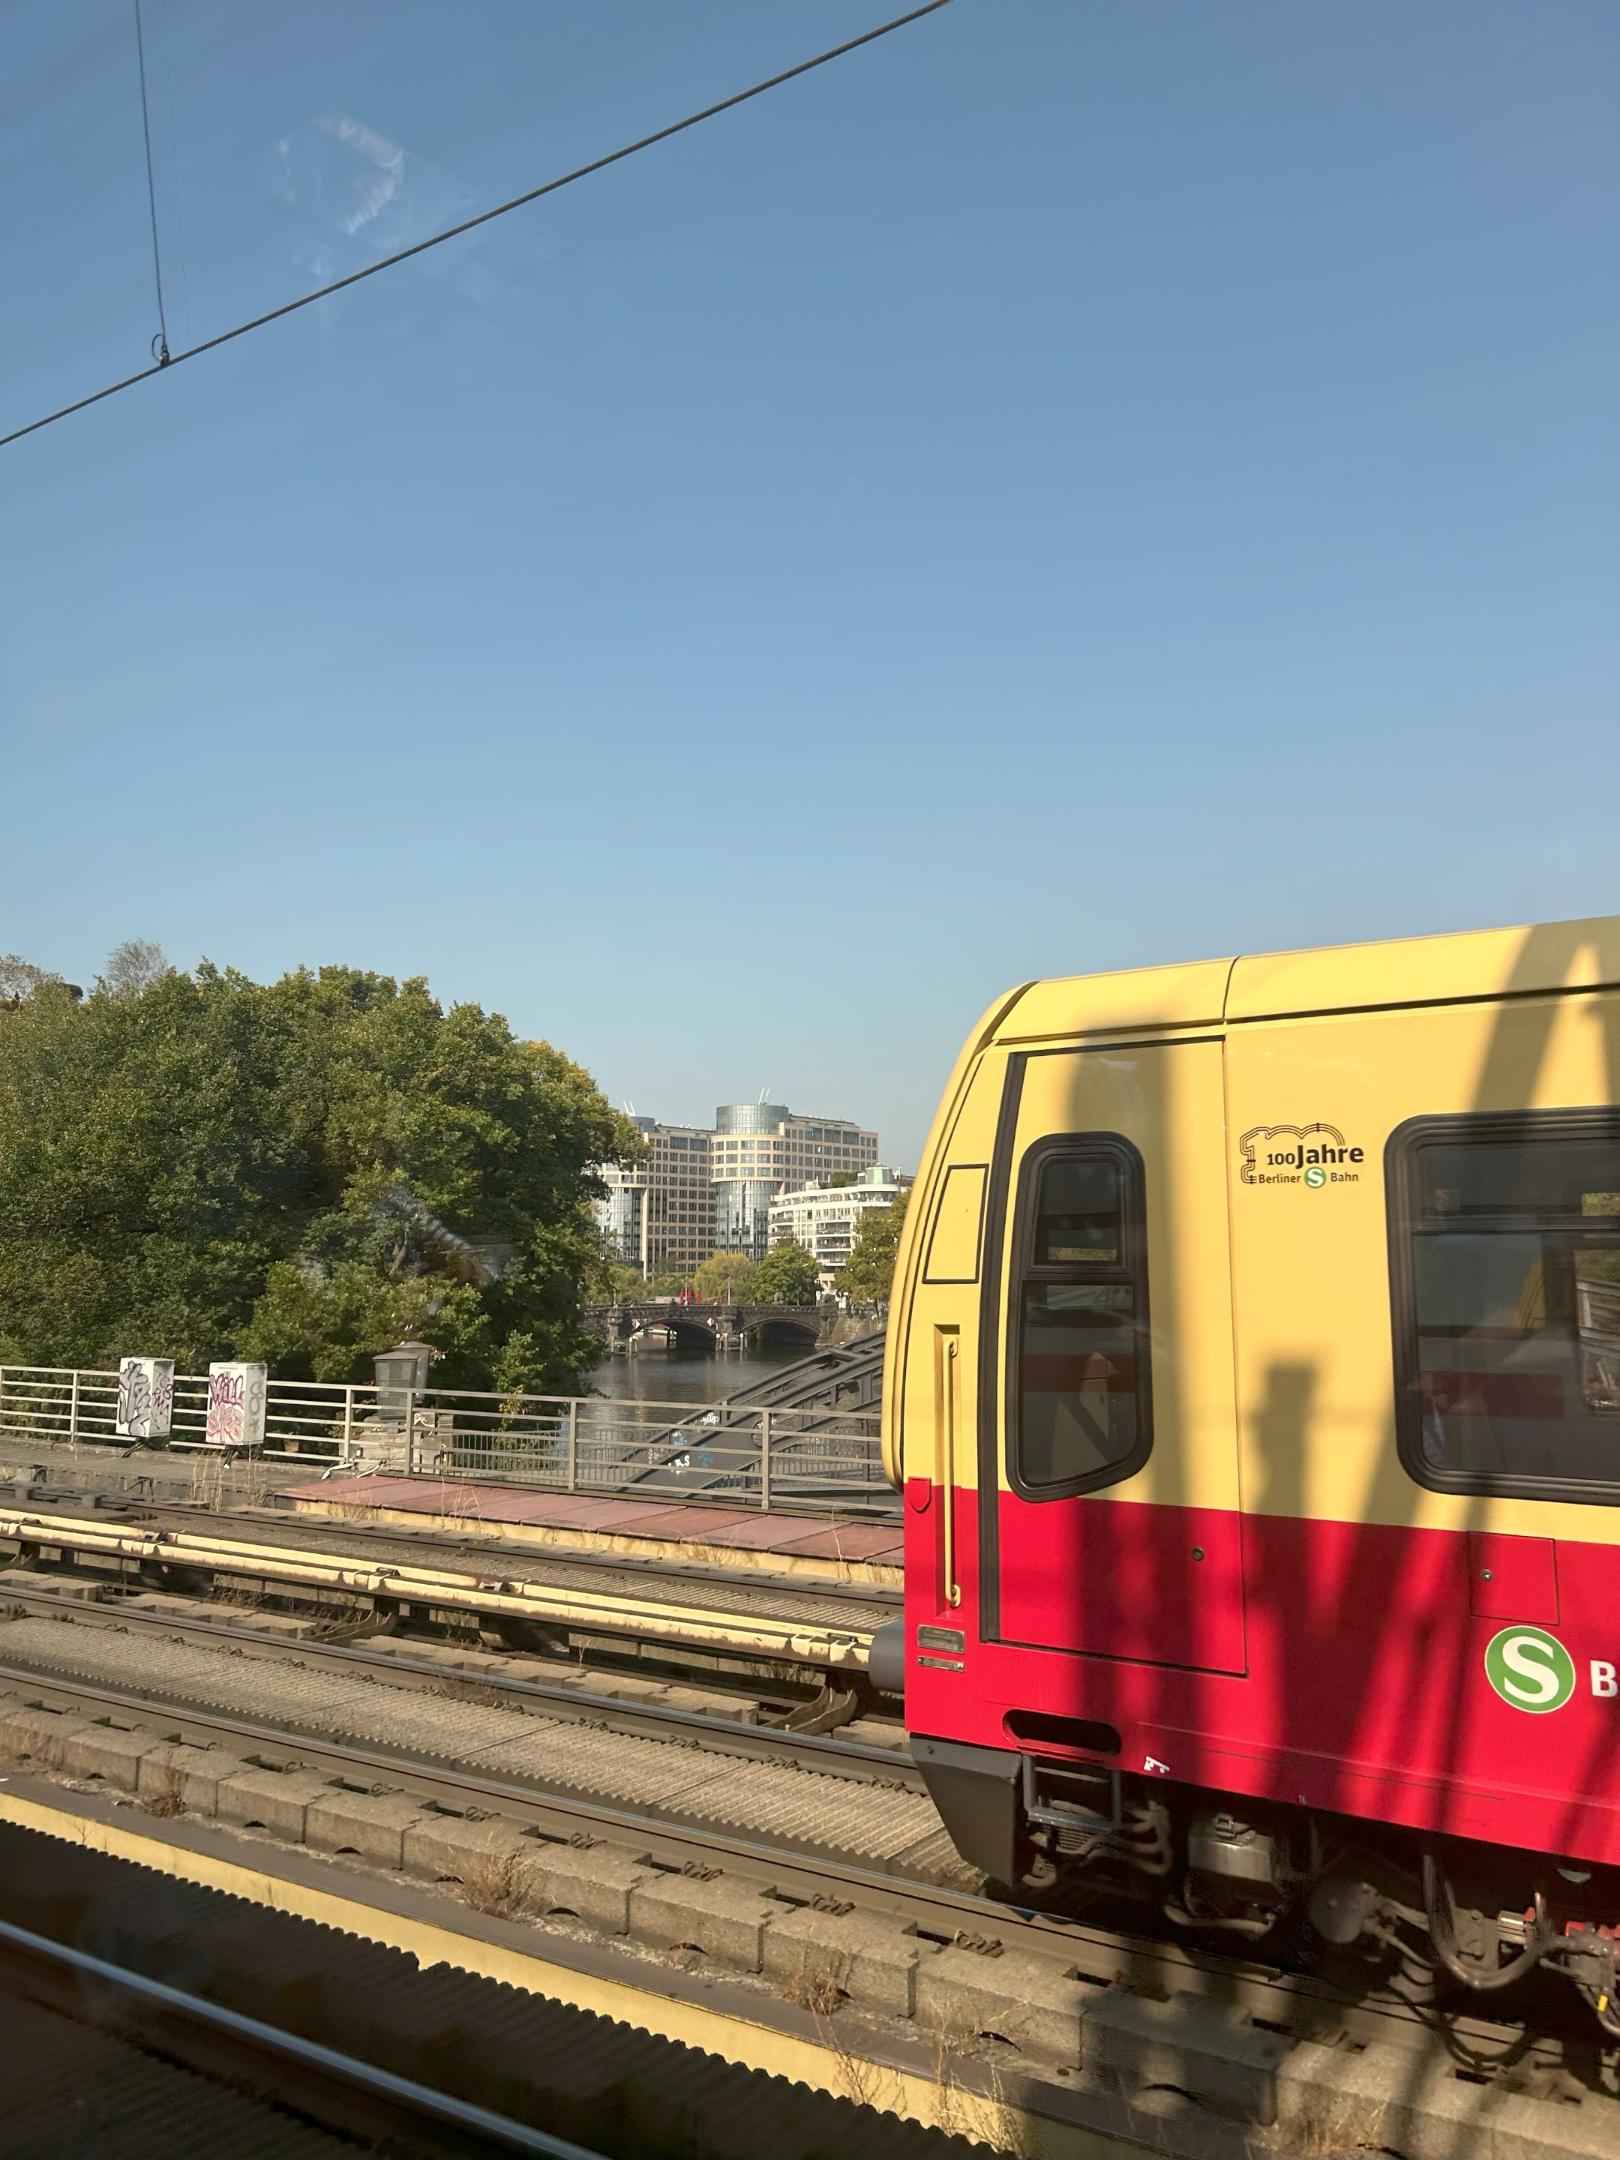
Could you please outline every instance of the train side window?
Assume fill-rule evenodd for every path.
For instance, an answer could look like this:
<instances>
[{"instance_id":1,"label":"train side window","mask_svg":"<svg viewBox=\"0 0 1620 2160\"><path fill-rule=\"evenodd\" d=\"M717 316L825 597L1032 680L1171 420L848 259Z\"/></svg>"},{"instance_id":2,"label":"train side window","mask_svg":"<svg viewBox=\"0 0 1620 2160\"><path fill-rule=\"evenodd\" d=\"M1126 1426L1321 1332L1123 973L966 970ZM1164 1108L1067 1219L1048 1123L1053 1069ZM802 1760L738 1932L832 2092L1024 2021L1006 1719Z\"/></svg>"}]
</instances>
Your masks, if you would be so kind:
<instances>
[{"instance_id":1,"label":"train side window","mask_svg":"<svg viewBox=\"0 0 1620 2160\"><path fill-rule=\"evenodd\" d=\"M1385 1159L1390 1218L1398 1440L1403 1463L1416 1481L1436 1489L1620 1503L1620 1112L1592 1109L1416 1119L1392 1135Z\"/></svg>"},{"instance_id":2,"label":"train side window","mask_svg":"<svg viewBox=\"0 0 1620 2160\"><path fill-rule=\"evenodd\" d=\"M1025 1498L1046 1499L1093 1490L1130 1476L1145 1460L1152 1444L1143 1166L1139 1153L1120 1135L1070 1136L1037 1144L1022 1164L1014 1254L1012 1320L1015 1352L1009 1362L1009 1481Z\"/></svg>"},{"instance_id":3,"label":"train side window","mask_svg":"<svg viewBox=\"0 0 1620 2160\"><path fill-rule=\"evenodd\" d=\"M985 1164L953 1165L947 1172L928 1247L923 1279L928 1285L967 1284L978 1282L988 1168Z\"/></svg>"}]
</instances>

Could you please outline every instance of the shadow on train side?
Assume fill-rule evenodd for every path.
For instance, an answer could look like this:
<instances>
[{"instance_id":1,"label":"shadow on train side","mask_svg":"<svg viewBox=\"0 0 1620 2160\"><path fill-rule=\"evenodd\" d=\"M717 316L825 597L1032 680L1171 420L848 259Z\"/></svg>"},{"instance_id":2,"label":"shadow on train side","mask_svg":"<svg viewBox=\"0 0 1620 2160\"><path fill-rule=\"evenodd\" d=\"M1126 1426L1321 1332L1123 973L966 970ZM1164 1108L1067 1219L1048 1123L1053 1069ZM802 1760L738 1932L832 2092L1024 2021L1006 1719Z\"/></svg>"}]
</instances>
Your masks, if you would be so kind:
<instances>
[{"instance_id":1,"label":"shadow on train side","mask_svg":"<svg viewBox=\"0 0 1620 2160\"><path fill-rule=\"evenodd\" d=\"M909 1596L903 1675L916 1755L961 1846L1023 1897L1127 1880L1191 1937L1287 1962L1306 1953L1341 1980L1511 2007L1538 1967L1574 1982L1611 2035L1620 1820L1614 1793L1620 1717L1620 1127L1620 921L1517 932L1505 970L1500 941L1430 941L1339 956L1340 1001L1288 1003L1314 955L1254 963L1248 1006L1205 968L1118 979L1098 1024L1063 1022L1061 986L1036 985L990 1021L931 1135L891 1327L890 1425L902 1436ZM931 1258L957 1177L989 1193L969 1290ZM1489 993L1444 977L1499 967Z\"/></svg>"},{"instance_id":2,"label":"shadow on train side","mask_svg":"<svg viewBox=\"0 0 1620 2160\"><path fill-rule=\"evenodd\" d=\"M1578 1251L1620 1252L1620 1214L1524 1231L1542 1250L1522 1269L1514 1329L1477 1319L1464 1331L1458 1303L1438 1306L1456 1329L1444 1354L1474 1371L1447 1391L1424 1383L1416 1293L1446 1297L1442 1265L1421 1285L1396 1241L1421 1236L1398 1126L1378 1186L1381 1249L1392 1261L1381 1334L1366 1341L1373 1373L1346 1403L1340 1358L1271 1363L1254 1416L1256 1481L1244 1504L1256 1520L1335 1523L1337 1551L1302 1569L1262 1538L1244 1572L1255 1625L1293 1640L1296 1682L1278 1698L1274 1743L1294 1746L1321 1723L1308 1675L1326 1676L1343 1730L1323 1804L1339 1850L1309 1906L1308 1946L1334 1979L1431 2003L1454 2056L1481 2067L1455 2021L1477 2014L1534 2019L1538 1964L1572 1979L1613 2038L1613 1950L1598 1930L1620 1921L1615 1792L1620 1753L1620 1700L1591 1692L1620 1661L1620 1524L1620 1448L1615 1448L1608 1502L1560 1495L1552 1456L1526 1468L1529 1390L1499 1349L1510 1336L1560 1333L1573 1370L1581 1358L1570 1264ZM1608 1123L1608 1160L1620 1165L1620 997L1547 989L1581 975L1598 986L1620 984L1620 923L1532 927L1487 1020L1472 1086L1428 1081L1418 1055L1408 1081L1416 1118L1479 1147L1535 1147L1536 1119L1592 1111ZM1389 1785L1432 1779L1410 1836L1385 1842ZM1448 1422L1474 1434L1468 1483L1420 1484L1408 1461L1444 1476ZM1552 1706L1570 1716L1546 1723L1538 1641L1570 1636ZM1488 1654L1517 1625L1532 1637L1524 1680ZM1532 1202L1535 1163L1522 1158L1486 1200ZM1398 1430L1397 1390L1405 1387L1408 1447ZM1613 1442L1620 1441L1620 1397L1607 1404ZM1415 2055L1407 2099L1416 2101L1423 2061ZM1519 1242L1515 1228L1477 1233ZM1407 1330L1407 1370L1394 1363ZM1458 1223L1471 1195L1455 1191Z\"/></svg>"}]
</instances>

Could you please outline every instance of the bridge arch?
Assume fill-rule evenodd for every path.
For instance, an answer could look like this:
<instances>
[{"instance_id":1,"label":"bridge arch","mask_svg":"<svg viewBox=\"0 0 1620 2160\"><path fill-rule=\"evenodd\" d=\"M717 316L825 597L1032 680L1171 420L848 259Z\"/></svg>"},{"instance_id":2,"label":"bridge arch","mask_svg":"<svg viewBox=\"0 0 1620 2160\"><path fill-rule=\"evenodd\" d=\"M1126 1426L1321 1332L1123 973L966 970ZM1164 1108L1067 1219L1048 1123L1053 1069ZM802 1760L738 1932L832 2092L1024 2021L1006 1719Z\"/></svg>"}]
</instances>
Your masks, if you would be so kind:
<instances>
[{"instance_id":1,"label":"bridge arch","mask_svg":"<svg viewBox=\"0 0 1620 2160\"><path fill-rule=\"evenodd\" d=\"M792 1348L809 1351L816 1347L820 1336L820 1322L813 1309L807 1309L804 1318L776 1315L756 1321L747 1331L748 1342L761 1348Z\"/></svg>"},{"instance_id":2,"label":"bridge arch","mask_svg":"<svg viewBox=\"0 0 1620 2160\"><path fill-rule=\"evenodd\" d=\"M688 1312L660 1313L633 1316L621 1339L628 1344L640 1338L665 1336L677 1350L687 1355L717 1355L719 1347L716 1331L710 1320Z\"/></svg>"}]
</instances>

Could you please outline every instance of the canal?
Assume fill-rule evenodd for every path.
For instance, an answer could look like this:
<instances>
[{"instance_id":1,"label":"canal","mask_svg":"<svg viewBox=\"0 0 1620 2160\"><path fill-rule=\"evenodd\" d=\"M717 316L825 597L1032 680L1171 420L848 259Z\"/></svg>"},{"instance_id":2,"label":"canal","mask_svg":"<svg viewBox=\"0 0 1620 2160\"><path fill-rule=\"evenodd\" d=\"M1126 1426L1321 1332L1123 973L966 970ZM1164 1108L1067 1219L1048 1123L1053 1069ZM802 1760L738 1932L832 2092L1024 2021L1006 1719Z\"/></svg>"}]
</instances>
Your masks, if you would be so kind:
<instances>
[{"instance_id":1,"label":"canal","mask_svg":"<svg viewBox=\"0 0 1620 2160\"><path fill-rule=\"evenodd\" d=\"M722 1401L769 1378L809 1354L803 1346L736 1354L691 1355L672 1350L643 1348L606 1357L589 1376L586 1390L611 1399L677 1403Z\"/></svg>"}]
</instances>

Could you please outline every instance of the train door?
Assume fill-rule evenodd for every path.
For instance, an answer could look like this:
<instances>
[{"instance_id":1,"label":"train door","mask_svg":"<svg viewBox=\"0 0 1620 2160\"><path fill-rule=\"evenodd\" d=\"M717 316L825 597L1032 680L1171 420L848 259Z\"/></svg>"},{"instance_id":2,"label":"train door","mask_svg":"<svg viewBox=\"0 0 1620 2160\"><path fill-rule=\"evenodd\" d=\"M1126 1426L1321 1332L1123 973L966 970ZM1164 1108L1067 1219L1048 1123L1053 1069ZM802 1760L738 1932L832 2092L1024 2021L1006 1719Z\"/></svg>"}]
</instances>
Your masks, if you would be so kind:
<instances>
[{"instance_id":1,"label":"train door","mask_svg":"<svg viewBox=\"0 0 1620 2160\"><path fill-rule=\"evenodd\" d=\"M1016 1054L1008 1062L992 1183L1006 1210L989 1243L980 1338L979 1509L981 1636L992 1641L1232 1674L1246 1669L1227 1210L1223 1046L1217 1038Z\"/></svg>"}]
</instances>

